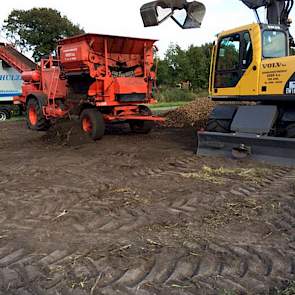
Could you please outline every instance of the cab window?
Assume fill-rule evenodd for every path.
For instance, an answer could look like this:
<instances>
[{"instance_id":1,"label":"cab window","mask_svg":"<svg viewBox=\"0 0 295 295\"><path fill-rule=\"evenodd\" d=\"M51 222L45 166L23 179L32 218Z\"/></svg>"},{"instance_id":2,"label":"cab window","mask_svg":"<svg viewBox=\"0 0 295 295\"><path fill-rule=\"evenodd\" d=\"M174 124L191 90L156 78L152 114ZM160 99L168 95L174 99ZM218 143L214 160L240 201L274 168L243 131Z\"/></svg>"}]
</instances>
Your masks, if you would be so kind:
<instances>
[{"instance_id":1,"label":"cab window","mask_svg":"<svg viewBox=\"0 0 295 295\"><path fill-rule=\"evenodd\" d=\"M241 43L240 38L240 34L233 34L235 35L228 36L221 39L219 43L219 47L217 55L217 59L215 79L214 87L219 88L234 87L238 83L240 75L240 49Z\"/></svg>"},{"instance_id":2,"label":"cab window","mask_svg":"<svg viewBox=\"0 0 295 295\"><path fill-rule=\"evenodd\" d=\"M253 60L253 48L249 31L243 31L245 32L236 33L232 35L224 37L219 41L218 51L217 56L215 77L214 88L222 88L235 87L247 69L251 64Z\"/></svg>"},{"instance_id":3,"label":"cab window","mask_svg":"<svg viewBox=\"0 0 295 295\"><path fill-rule=\"evenodd\" d=\"M239 63L240 41L240 36L241 35L237 34L235 35L223 38L220 43L218 55L218 70L234 70L238 68L239 67Z\"/></svg>"},{"instance_id":4,"label":"cab window","mask_svg":"<svg viewBox=\"0 0 295 295\"><path fill-rule=\"evenodd\" d=\"M252 62L253 58L253 49L251 40L249 32L244 32L246 33L243 33L243 46L242 55L243 53L242 60L242 68L247 69Z\"/></svg>"},{"instance_id":5,"label":"cab window","mask_svg":"<svg viewBox=\"0 0 295 295\"><path fill-rule=\"evenodd\" d=\"M263 57L266 58L275 58L287 56L287 37L285 33L281 31L269 30L265 30L263 33Z\"/></svg>"}]
</instances>

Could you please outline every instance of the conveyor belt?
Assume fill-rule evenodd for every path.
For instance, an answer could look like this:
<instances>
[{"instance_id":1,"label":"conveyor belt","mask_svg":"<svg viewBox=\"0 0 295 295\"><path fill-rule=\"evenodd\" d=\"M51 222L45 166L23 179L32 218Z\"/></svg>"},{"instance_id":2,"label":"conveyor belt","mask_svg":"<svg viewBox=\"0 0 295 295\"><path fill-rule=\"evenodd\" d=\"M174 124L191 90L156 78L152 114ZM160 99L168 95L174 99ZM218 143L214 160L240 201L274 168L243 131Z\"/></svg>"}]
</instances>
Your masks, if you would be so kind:
<instances>
[{"instance_id":1,"label":"conveyor belt","mask_svg":"<svg viewBox=\"0 0 295 295\"><path fill-rule=\"evenodd\" d=\"M0 43L0 59L4 61L8 64L13 67L20 72L29 71L36 69L37 65L32 61L14 48L10 45L2 43Z\"/></svg>"}]
</instances>

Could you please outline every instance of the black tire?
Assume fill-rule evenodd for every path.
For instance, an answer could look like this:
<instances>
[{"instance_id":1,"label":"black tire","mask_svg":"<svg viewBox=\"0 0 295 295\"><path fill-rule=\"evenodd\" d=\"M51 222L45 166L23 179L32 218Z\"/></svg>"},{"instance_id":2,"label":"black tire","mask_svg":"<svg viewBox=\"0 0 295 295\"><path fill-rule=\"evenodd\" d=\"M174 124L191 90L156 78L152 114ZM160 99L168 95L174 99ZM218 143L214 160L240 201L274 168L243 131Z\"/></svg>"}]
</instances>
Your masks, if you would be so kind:
<instances>
[{"instance_id":1,"label":"black tire","mask_svg":"<svg viewBox=\"0 0 295 295\"><path fill-rule=\"evenodd\" d=\"M16 114L14 115L18 116L22 116L24 112L22 105L18 105L16 108Z\"/></svg>"},{"instance_id":2,"label":"black tire","mask_svg":"<svg viewBox=\"0 0 295 295\"><path fill-rule=\"evenodd\" d=\"M130 128L132 131L133 132L139 134L147 134L151 132L155 125L154 121L141 121L135 120L133 121L129 121ZM139 111L140 115L145 116L150 116L152 115L152 111L146 106L142 105L139 106Z\"/></svg>"},{"instance_id":3,"label":"black tire","mask_svg":"<svg viewBox=\"0 0 295 295\"><path fill-rule=\"evenodd\" d=\"M213 119L209 119L207 126L206 131L213 132L225 133L229 133L231 132L230 128L231 124L231 120L223 120Z\"/></svg>"},{"instance_id":4,"label":"black tire","mask_svg":"<svg viewBox=\"0 0 295 295\"><path fill-rule=\"evenodd\" d=\"M11 115L9 111L4 109L0 109L0 121L5 121L10 119L11 117Z\"/></svg>"},{"instance_id":5,"label":"black tire","mask_svg":"<svg viewBox=\"0 0 295 295\"><path fill-rule=\"evenodd\" d=\"M104 136L105 132L105 124L103 116L100 112L95 109L87 109L83 110L80 116L81 127L83 131L87 133L93 140L99 140Z\"/></svg>"},{"instance_id":6,"label":"black tire","mask_svg":"<svg viewBox=\"0 0 295 295\"><path fill-rule=\"evenodd\" d=\"M291 124L287 127L286 132L286 137L291 138L295 138L295 123Z\"/></svg>"},{"instance_id":7,"label":"black tire","mask_svg":"<svg viewBox=\"0 0 295 295\"><path fill-rule=\"evenodd\" d=\"M26 122L29 129L36 131L45 131L49 129L50 125L50 121L46 119L46 118L43 113L43 111L41 105L38 101L37 98L29 98L26 105Z\"/></svg>"}]
</instances>

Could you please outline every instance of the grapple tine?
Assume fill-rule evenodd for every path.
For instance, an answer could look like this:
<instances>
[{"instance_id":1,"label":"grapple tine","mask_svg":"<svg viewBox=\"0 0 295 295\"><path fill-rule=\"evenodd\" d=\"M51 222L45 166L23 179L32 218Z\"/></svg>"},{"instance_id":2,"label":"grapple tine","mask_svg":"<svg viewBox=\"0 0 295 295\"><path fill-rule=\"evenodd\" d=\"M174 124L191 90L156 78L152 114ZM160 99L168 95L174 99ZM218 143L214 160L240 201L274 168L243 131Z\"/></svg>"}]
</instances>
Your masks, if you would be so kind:
<instances>
[{"instance_id":1,"label":"grapple tine","mask_svg":"<svg viewBox=\"0 0 295 295\"><path fill-rule=\"evenodd\" d=\"M206 8L205 5L197 1L189 2L185 0L159 0L144 4L141 8L141 14L143 22L145 27L157 26L170 17L183 29L196 28L200 28L201 25L206 12ZM179 22L176 17L175 19L174 12L177 10L183 10L183 8L186 12L186 16L183 22ZM158 13L158 8L166 9L170 9L170 12L166 16L161 19Z\"/></svg>"}]
</instances>

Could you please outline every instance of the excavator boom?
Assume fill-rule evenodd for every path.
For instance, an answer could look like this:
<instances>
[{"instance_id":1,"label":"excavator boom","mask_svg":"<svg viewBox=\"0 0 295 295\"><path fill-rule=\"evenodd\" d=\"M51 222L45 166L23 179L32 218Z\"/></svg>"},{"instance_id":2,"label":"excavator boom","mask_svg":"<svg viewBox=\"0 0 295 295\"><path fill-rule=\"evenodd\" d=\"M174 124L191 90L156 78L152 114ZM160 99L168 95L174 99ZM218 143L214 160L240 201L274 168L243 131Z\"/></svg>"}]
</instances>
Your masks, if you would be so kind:
<instances>
[{"instance_id":1,"label":"excavator boom","mask_svg":"<svg viewBox=\"0 0 295 295\"><path fill-rule=\"evenodd\" d=\"M289 16L294 4L294 0L241 0L247 7L256 11L257 9L261 7L265 7L267 11L267 18L268 24L279 25L284 25L288 27L289 27L290 23L289 20Z\"/></svg>"}]
</instances>

